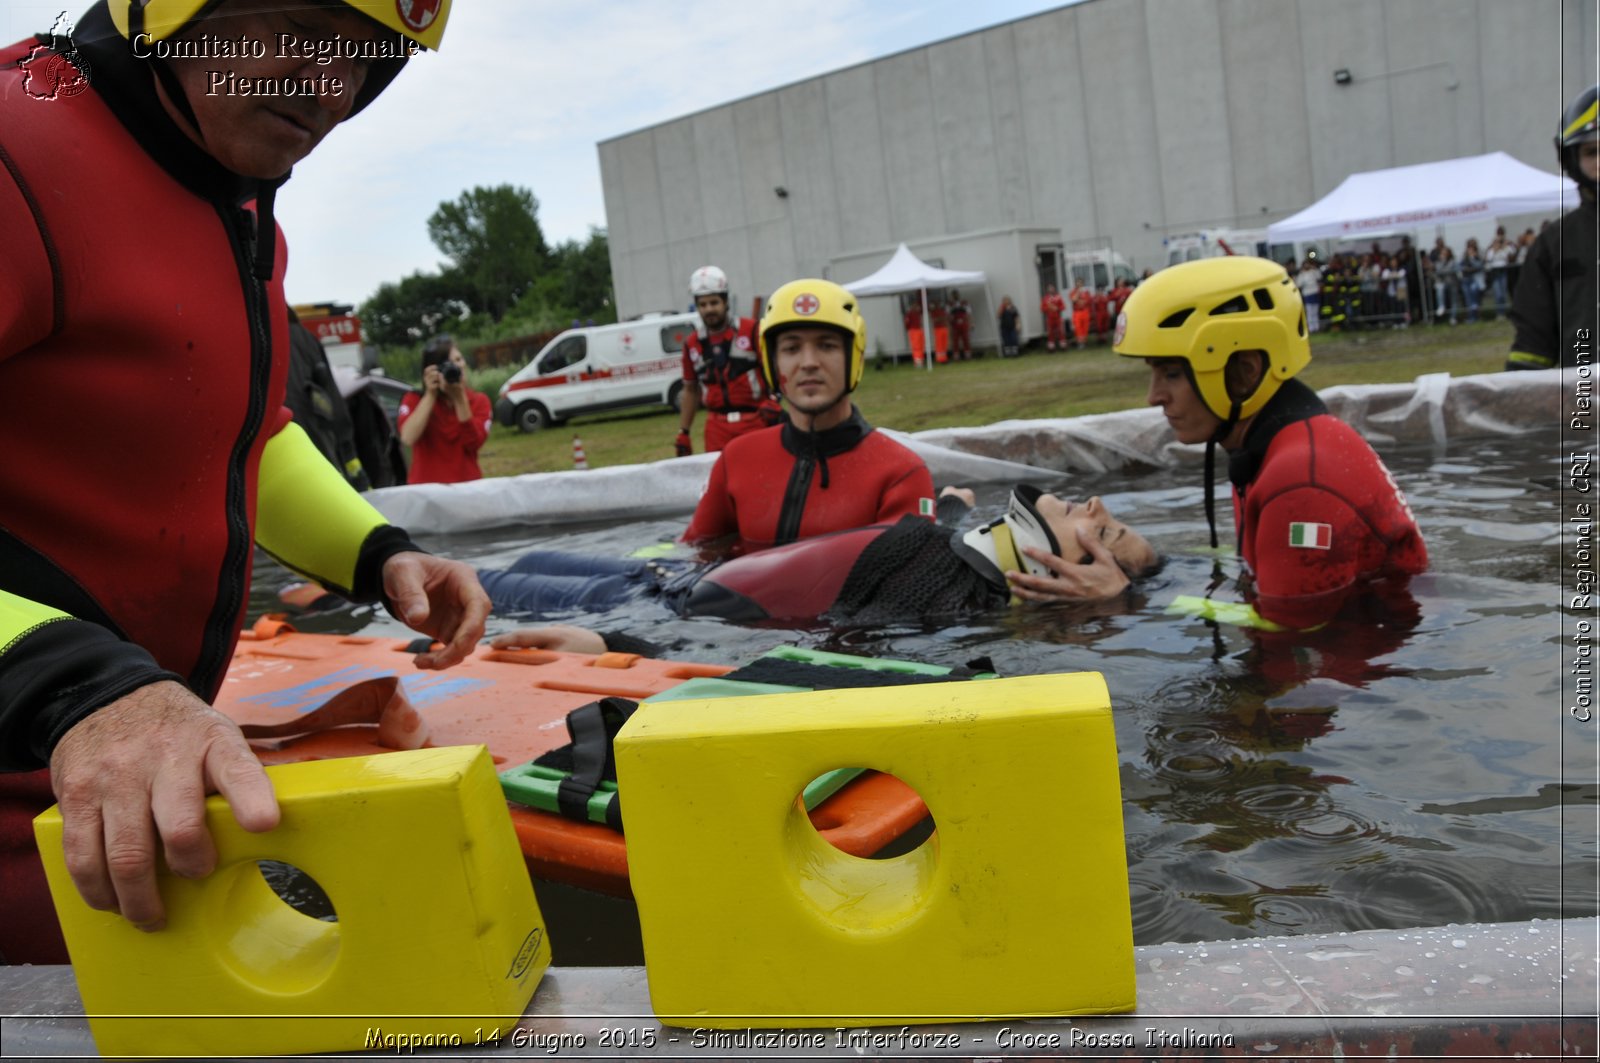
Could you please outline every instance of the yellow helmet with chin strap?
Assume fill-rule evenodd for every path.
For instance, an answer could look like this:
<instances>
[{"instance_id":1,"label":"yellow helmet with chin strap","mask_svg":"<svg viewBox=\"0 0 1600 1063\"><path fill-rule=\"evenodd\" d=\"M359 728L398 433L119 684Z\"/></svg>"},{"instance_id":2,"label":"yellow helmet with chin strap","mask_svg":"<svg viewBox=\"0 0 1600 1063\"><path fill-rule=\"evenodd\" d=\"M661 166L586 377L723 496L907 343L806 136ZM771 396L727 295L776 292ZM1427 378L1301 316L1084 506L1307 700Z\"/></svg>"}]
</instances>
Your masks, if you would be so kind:
<instances>
[{"instance_id":1,"label":"yellow helmet with chin strap","mask_svg":"<svg viewBox=\"0 0 1600 1063\"><path fill-rule=\"evenodd\" d=\"M452 0L331 0L357 11L428 49L437 49L445 29ZM143 33L153 40L167 40L216 4L217 0L110 0L109 7L113 22L123 37L130 39L137 33Z\"/></svg>"},{"instance_id":2,"label":"yellow helmet with chin strap","mask_svg":"<svg viewBox=\"0 0 1600 1063\"><path fill-rule=\"evenodd\" d=\"M778 393L777 374L772 363L772 340L778 332L791 327L831 327L844 333L850 338L846 393L854 391L862 376L867 336L866 324L859 311L857 297L842 286L823 279L804 279L789 282L777 289L768 300L759 327L760 366L769 390Z\"/></svg>"},{"instance_id":3,"label":"yellow helmet with chin strap","mask_svg":"<svg viewBox=\"0 0 1600 1063\"><path fill-rule=\"evenodd\" d=\"M1116 353L1125 357L1181 359L1187 361L1196 390L1207 408L1226 423L1254 416L1281 386L1309 363L1311 356L1302 300L1296 285L1281 265L1254 256L1230 256L1199 260L1167 267L1139 285L1125 303L1118 318L1113 345ZM1236 400L1228 394L1224 373L1232 353L1247 350L1262 350L1268 359L1261 382L1252 394Z\"/></svg>"}]
</instances>

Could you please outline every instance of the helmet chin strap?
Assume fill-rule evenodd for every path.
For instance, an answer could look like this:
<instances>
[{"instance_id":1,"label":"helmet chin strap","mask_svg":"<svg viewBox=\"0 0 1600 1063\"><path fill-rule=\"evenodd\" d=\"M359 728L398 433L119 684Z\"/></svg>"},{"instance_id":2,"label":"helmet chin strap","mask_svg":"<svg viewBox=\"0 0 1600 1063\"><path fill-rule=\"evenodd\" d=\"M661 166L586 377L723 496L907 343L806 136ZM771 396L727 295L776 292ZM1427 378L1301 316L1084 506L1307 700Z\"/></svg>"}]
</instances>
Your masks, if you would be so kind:
<instances>
[{"instance_id":1,"label":"helmet chin strap","mask_svg":"<svg viewBox=\"0 0 1600 1063\"><path fill-rule=\"evenodd\" d=\"M163 59L151 57L148 62L171 106L189 126L193 128L196 135L203 138L204 134L182 86L169 64ZM128 38L130 51L138 37L145 33L144 0L128 0Z\"/></svg>"},{"instance_id":2,"label":"helmet chin strap","mask_svg":"<svg viewBox=\"0 0 1600 1063\"><path fill-rule=\"evenodd\" d=\"M1238 423L1240 412L1240 404L1236 399L1231 405L1229 416L1217 429L1207 441L1205 453L1204 492L1204 501L1210 536L1210 544L1213 549L1219 548L1219 541L1216 528L1214 489L1215 448L1225 440Z\"/></svg>"}]
</instances>

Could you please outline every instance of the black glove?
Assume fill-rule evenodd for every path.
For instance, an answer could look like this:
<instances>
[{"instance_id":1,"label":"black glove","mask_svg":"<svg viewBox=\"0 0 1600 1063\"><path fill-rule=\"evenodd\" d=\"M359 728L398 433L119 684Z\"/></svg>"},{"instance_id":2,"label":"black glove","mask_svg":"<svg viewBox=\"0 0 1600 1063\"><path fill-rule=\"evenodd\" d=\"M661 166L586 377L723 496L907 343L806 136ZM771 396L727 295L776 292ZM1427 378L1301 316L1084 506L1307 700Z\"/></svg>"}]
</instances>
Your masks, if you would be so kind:
<instances>
[{"instance_id":1,"label":"black glove","mask_svg":"<svg viewBox=\"0 0 1600 1063\"><path fill-rule=\"evenodd\" d=\"M680 429L675 439L674 445L676 457L691 456L694 452L690 435L687 429Z\"/></svg>"}]
</instances>

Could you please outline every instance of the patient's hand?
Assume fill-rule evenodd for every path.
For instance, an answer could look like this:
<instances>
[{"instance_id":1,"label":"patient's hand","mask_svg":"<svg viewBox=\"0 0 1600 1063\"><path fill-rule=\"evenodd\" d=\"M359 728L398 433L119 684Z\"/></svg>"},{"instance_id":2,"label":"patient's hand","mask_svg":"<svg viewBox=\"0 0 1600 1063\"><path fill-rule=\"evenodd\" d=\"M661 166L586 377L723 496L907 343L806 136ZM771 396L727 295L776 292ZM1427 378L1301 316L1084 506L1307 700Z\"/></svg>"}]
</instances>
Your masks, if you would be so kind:
<instances>
[{"instance_id":1,"label":"patient's hand","mask_svg":"<svg viewBox=\"0 0 1600 1063\"><path fill-rule=\"evenodd\" d=\"M1130 579L1098 538L1082 528L1077 528L1078 542L1089 555L1086 562L1070 562L1047 551L1032 547L1024 547L1024 554L1048 567L1054 573L1054 577L1042 577L1020 572L1008 572L1007 577L1015 594L1020 598L1031 601L1099 601L1121 594L1129 585Z\"/></svg>"},{"instance_id":2,"label":"patient's hand","mask_svg":"<svg viewBox=\"0 0 1600 1063\"><path fill-rule=\"evenodd\" d=\"M519 629L496 636L490 642L491 648L500 649L532 648L566 652L598 654L606 652L607 647L602 635L591 630L575 626L554 625L545 627Z\"/></svg>"}]
</instances>

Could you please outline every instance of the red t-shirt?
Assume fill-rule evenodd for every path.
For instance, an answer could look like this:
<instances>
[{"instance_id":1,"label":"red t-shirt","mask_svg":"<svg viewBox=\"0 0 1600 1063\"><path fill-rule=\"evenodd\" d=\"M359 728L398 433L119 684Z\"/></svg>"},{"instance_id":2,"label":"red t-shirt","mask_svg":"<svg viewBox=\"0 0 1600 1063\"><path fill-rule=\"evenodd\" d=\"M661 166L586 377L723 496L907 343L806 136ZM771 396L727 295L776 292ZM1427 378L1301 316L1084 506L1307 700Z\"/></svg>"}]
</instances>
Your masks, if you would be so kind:
<instances>
[{"instance_id":1,"label":"red t-shirt","mask_svg":"<svg viewBox=\"0 0 1600 1063\"><path fill-rule=\"evenodd\" d=\"M492 422L491 404L486 394L466 389L471 416L465 422L459 419L452 404L438 397L422 434L412 448L407 483L454 483L480 479L482 475L476 456L488 436ZM422 398L421 392L411 392L400 405L397 424L403 427L415 411Z\"/></svg>"}]
</instances>

